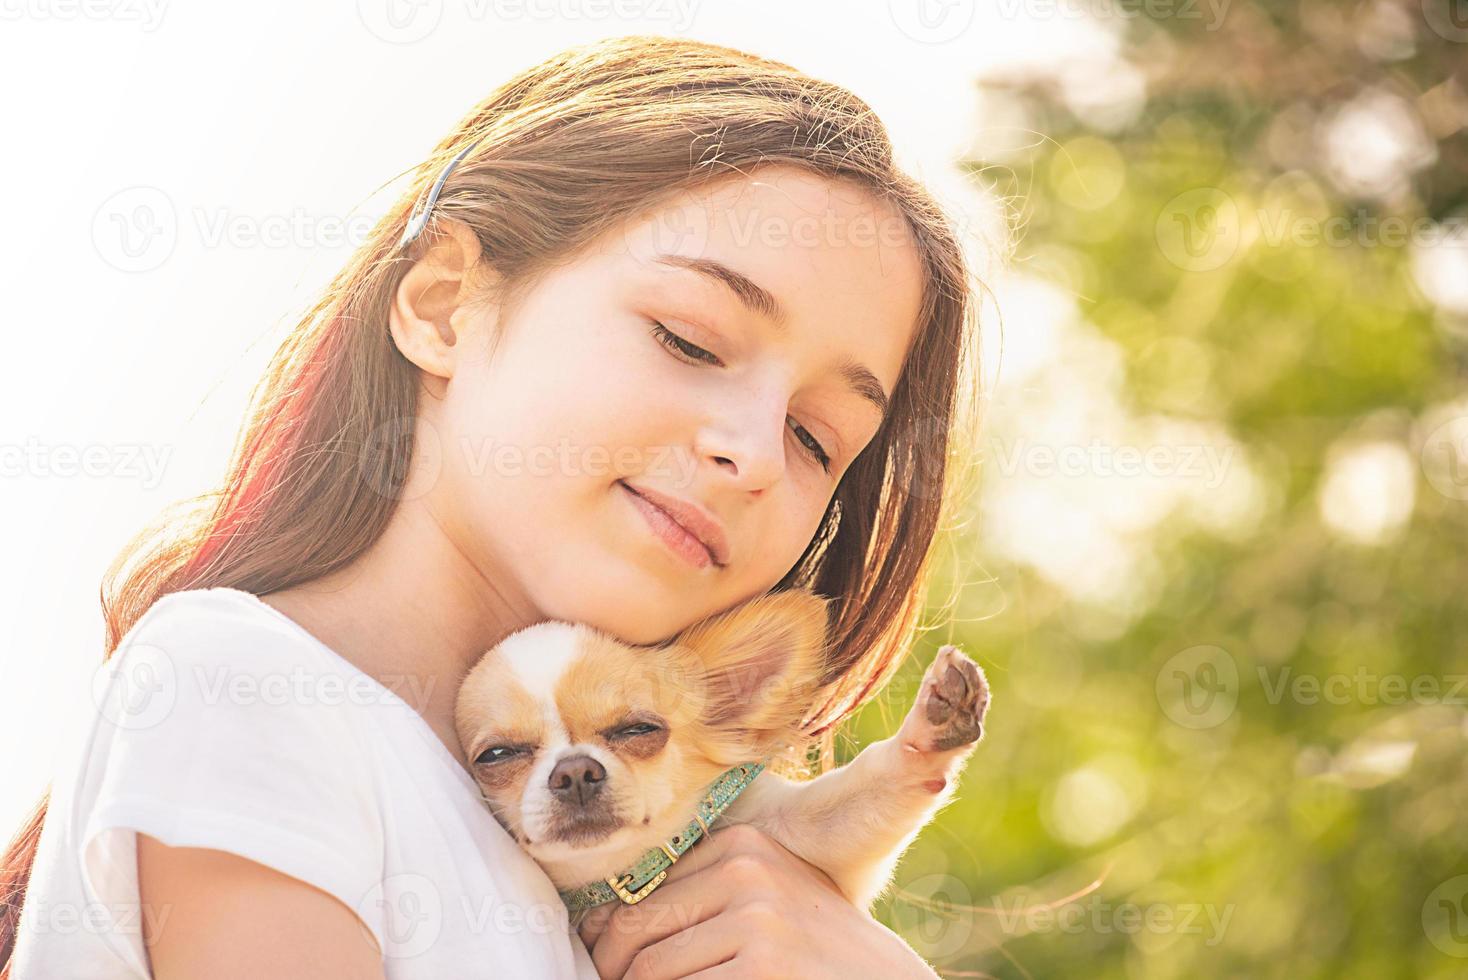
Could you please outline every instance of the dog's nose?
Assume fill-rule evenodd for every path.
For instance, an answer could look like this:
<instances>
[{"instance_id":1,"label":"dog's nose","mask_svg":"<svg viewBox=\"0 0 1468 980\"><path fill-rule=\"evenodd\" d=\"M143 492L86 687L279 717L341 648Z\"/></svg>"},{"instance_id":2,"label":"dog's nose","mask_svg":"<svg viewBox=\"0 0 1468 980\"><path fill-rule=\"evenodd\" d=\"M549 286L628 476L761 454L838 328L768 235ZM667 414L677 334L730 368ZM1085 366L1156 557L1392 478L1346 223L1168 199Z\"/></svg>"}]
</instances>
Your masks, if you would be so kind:
<instances>
[{"instance_id":1,"label":"dog's nose","mask_svg":"<svg viewBox=\"0 0 1468 980\"><path fill-rule=\"evenodd\" d=\"M601 790L606 776L605 768L592 757L583 754L568 757L558 761L551 771L548 782L549 788L553 796L567 803L583 806Z\"/></svg>"}]
</instances>

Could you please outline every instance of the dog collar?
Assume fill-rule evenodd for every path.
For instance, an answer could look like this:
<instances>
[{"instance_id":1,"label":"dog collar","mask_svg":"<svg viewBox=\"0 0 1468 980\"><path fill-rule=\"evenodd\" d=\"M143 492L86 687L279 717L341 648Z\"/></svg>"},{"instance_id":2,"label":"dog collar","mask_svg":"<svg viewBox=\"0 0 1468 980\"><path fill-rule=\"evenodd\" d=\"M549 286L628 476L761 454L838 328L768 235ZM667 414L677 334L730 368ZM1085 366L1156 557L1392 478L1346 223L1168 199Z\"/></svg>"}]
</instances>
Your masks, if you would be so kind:
<instances>
[{"instance_id":1,"label":"dog collar","mask_svg":"<svg viewBox=\"0 0 1468 980\"><path fill-rule=\"evenodd\" d=\"M670 866L699 839L709 832L709 827L755 779L765 767L763 761L738 765L728 770L710 785L696 808L693 820L673 837L647 852L629 869L622 873L558 893L569 911L576 912L619 899L629 905L636 905L666 879Z\"/></svg>"}]
</instances>

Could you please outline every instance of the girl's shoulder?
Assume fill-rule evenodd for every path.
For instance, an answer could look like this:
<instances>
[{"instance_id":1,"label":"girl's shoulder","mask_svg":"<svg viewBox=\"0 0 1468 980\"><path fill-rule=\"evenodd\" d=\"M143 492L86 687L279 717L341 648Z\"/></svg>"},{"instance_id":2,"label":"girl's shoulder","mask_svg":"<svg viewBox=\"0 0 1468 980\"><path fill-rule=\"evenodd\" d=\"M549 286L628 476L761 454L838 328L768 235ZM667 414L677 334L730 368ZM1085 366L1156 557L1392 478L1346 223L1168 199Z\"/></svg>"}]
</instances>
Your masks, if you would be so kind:
<instances>
[{"instance_id":1,"label":"girl's shoulder","mask_svg":"<svg viewBox=\"0 0 1468 980\"><path fill-rule=\"evenodd\" d=\"M175 592L158 599L140 616L93 678L90 710L54 786L23 914L35 925L19 945L25 976L120 976L119 957L137 977L149 976L136 917L84 936L46 933L46 910L62 907L139 908L135 835L143 833L167 845L227 851L312 885L356 910L380 946L386 941L383 915L371 903L384 878L388 803L363 742L372 732L332 678L342 672L309 636L247 592L215 588Z\"/></svg>"},{"instance_id":2,"label":"girl's shoulder","mask_svg":"<svg viewBox=\"0 0 1468 980\"><path fill-rule=\"evenodd\" d=\"M235 675L252 675L263 681L282 671L301 677L353 679L362 672L299 625L252 593L226 586L177 591L157 598L124 635L110 659L119 665L147 663L171 673L181 667L224 670Z\"/></svg>"},{"instance_id":3,"label":"girl's shoulder","mask_svg":"<svg viewBox=\"0 0 1468 980\"><path fill-rule=\"evenodd\" d=\"M349 690L375 682L295 623L251 593L231 588L216 587L178 591L158 598L130 628L94 679L93 697L102 721L121 731L170 730L179 737L199 728L218 730L231 727L250 732L255 742L310 735L310 744L354 739L358 727Z\"/></svg>"},{"instance_id":4,"label":"girl's shoulder","mask_svg":"<svg viewBox=\"0 0 1468 980\"><path fill-rule=\"evenodd\" d=\"M312 639L305 631L252 593L229 587L211 587L176 591L158 597L137 620L119 643L118 651L145 639L154 641L169 638L182 644L197 639L213 643L228 643L232 638L276 635L299 644Z\"/></svg>"}]
</instances>

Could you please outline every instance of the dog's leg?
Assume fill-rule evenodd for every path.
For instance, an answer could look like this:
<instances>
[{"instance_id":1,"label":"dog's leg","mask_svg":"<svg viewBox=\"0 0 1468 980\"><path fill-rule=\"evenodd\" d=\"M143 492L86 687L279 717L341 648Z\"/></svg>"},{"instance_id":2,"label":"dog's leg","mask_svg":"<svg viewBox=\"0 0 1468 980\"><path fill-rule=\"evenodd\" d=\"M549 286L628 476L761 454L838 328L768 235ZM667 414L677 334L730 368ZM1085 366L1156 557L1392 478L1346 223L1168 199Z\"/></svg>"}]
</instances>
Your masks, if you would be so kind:
<instances>
[{"instance_id":1,"label":"dog's leg","mask_svg":"<svg viewBox=\"0 0 1468 980\"><path fill-rule=\"evenodd\" d=\"M729 812L730 821L751 823L806 860L824 870L852 901L864 908L886 887L898 858L924 824L952 796L960 769L980 737L990 693L982 670L953 646L944 646L924 675L918 696L896 735L868 746L851 763L808 782L794 783L774 775L761 776L736 802Z\"/></svg>"}]
</instances>

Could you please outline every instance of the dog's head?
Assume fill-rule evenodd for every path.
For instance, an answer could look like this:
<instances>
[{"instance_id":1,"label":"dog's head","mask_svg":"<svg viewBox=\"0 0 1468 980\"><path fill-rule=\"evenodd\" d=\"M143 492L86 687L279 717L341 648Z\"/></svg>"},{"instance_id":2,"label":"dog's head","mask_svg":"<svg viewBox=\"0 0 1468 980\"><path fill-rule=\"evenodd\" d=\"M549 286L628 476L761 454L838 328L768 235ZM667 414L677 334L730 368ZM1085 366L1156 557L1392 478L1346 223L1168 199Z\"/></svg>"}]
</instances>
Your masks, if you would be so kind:
<instances>
[{"instance_id":1,"label":"dog's head","mask_svg":"<svg viewBox=\"0 0 1468 980\"><path fill-rule=\"evenodd\" d=\"M455 728L483 794L497 818L537 860L554 862L624 846L674 813L687 820L704 788L730 766L764 757L796 739L799 723L809 709L824 663L828 602L807 591L787 591L758 598L693 626L664 645L629 646L588 627L558 622L541 623L515 633L481 658L467 674L456 701Z\"/></svg>"}]
</instances>

